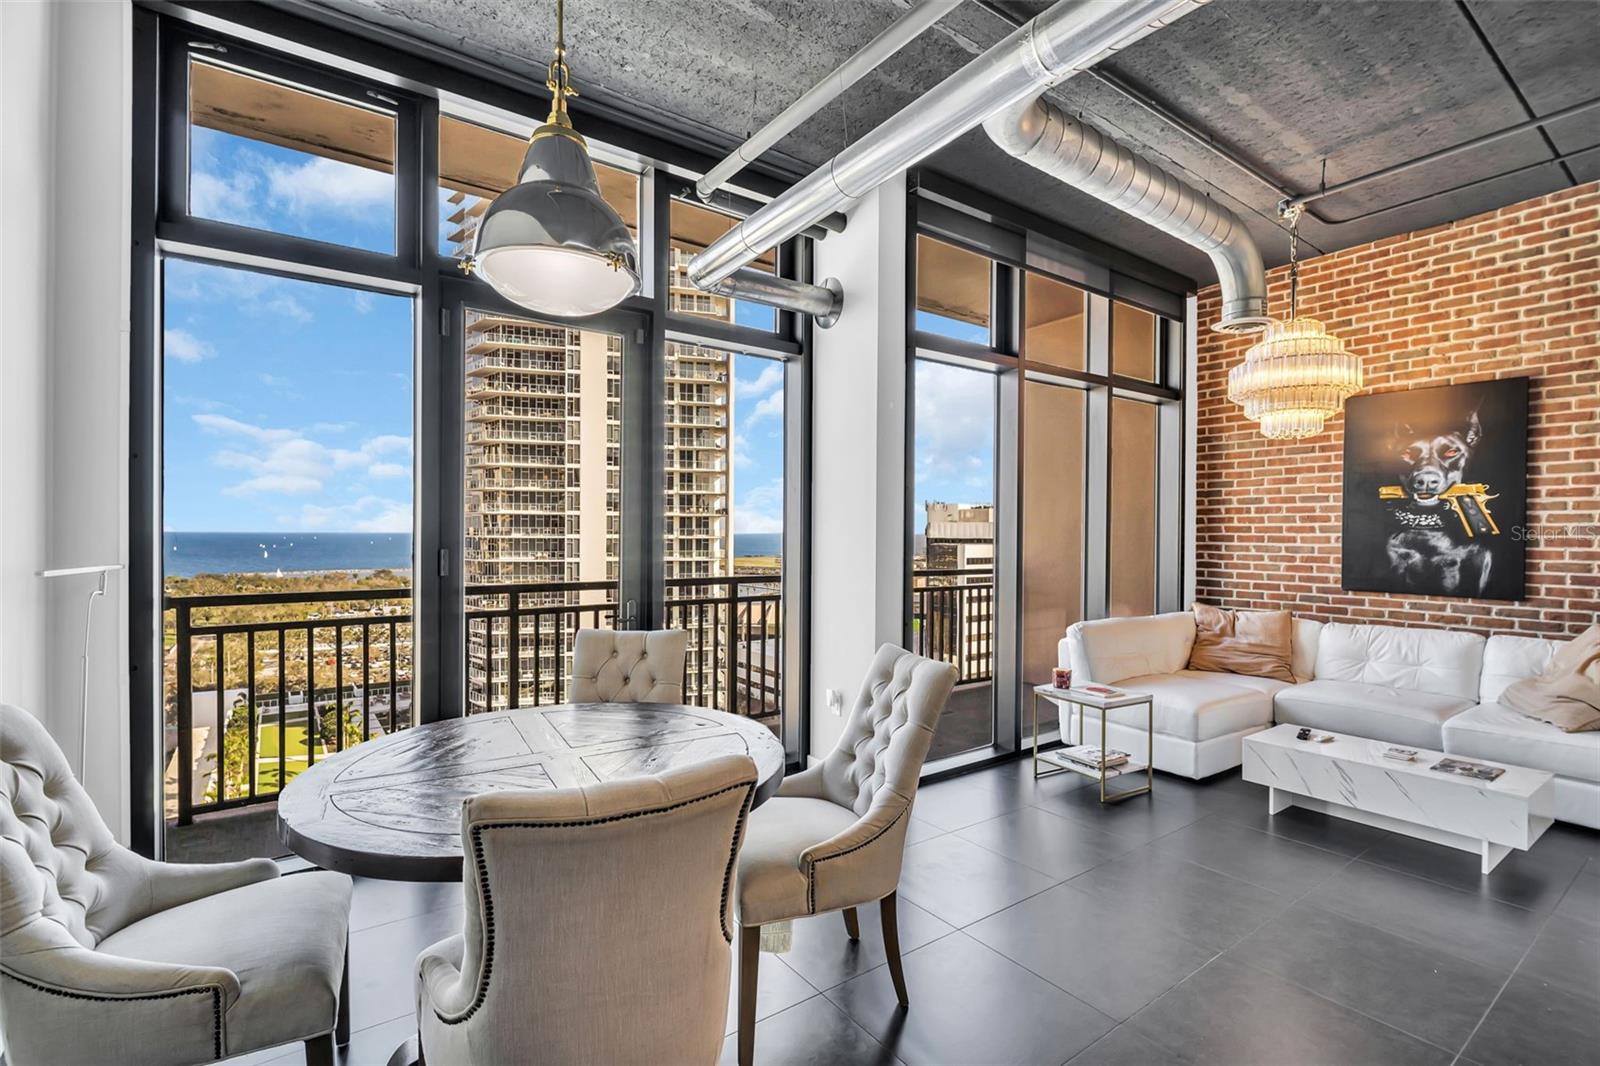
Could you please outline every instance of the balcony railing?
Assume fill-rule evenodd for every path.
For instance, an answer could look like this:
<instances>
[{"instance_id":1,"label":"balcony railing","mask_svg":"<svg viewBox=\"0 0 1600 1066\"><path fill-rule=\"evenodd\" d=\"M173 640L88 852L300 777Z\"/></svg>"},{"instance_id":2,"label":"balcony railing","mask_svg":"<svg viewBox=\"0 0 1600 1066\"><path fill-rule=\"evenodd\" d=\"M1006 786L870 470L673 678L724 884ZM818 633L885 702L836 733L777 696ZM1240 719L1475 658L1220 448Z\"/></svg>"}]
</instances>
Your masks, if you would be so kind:
<instances>
[{"instance_id":1,"label":"balcony railing","mask_svg":"<svg viewBox=\"0 0 1600 1066\"><path fill-rule=\"evenodd\" d=\"M574 633L581 628L613 628L618 610L613 582L569 582L516 585L479 585L467 587L468 658L467 705L469 712L564 702ZM774 577L692 577L667 580L666 626L689 633L685 678L685 701L776 723L782 711L782 676L781 579Z\"/></svg>"},{"instance_id":2,"label":"balcony railing","mask_svg":"<svg viewBox=\"0 0 1600 1066\"><path fill-rule=\"evenodd\" d=\"M323 755L411 725L412 643L409 588L167 597L163 606L173 614L173 644L167 688L168 725L176 732L167 749L176 756L168 764L169 815L188 825L196 814L273 800L284 783ZM261 620L243 617L255 613L300 616Z\"/></svg>"},{"instance_id":3,"label":"balcony railing","mask_svg":"<svg viewBox=\"0 0 1600 1066\"><path fill-rule=\"evenodd\" d=\"M912 604L912 649L919 654L955 665L958 670L958 684L992 680L994 646L994 593L993 572L987 569L928 569L913 571Z\"/></svg>"},{"instance_id":4,"label":"balcony railing","mask_svg":"<svg viewBox=\"0 0 1600 1066\"><path fill-rule=\"evenodd\" d=\"M166 597L170 638L166 677L168 816L187 826L197 815L274 801L283 785L322 757L414 724L412 697L413 638L409 588ZM468 585L466 707L470 712L562 702L566 698L573 637L578 629L614 627L618 608L614 581ZM689 633L684 701L765 720L777 730L783 708L782 579L774 577L676 577L667 583L666 625Z\"/></svg>"}]
</instances>

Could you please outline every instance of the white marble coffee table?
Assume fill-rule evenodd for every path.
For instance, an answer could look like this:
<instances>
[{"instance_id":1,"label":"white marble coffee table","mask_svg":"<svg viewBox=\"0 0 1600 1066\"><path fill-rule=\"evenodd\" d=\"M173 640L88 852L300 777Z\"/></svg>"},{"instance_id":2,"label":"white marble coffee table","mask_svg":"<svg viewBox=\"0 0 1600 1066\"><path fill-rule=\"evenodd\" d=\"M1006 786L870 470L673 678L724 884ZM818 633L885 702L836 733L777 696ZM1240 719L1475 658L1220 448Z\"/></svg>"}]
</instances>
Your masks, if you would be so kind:
<instances>
[{"instance_id":1,"label":"white marble coffee table","mask_svg":"<svg viewBox=\"0 0 1600 1066\"><path fill-rule=\"evenodd\" d=\"M1527 850L1553 822L1553 774L1495 762L1507 772L1491 782L1429 770L1445 754L1419 749L1415 762L1399 764L1381 757L1389 743L1337 734L1327 743L1296 740L1297 725L1281 724L1243 740L1243 779L1269 787L1269 813L1276 814L1291 804L1482 855L1482 872L1488 874L1512 849Z\"/></svg>"}]
</instances>

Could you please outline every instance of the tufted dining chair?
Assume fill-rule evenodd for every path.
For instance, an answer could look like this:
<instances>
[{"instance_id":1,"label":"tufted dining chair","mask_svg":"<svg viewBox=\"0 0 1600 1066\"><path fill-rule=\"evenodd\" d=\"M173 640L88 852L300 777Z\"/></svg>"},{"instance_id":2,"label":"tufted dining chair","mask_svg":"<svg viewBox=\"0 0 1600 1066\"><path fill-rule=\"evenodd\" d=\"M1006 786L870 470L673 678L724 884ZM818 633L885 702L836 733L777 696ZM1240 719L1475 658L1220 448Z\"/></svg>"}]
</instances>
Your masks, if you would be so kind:
<instances>
[{"instance_id":1,"label":"tufted dining chair","mask_svg":"<svg viewBox=\"0 0 1600 1066\"><path fill-rule=\"evenodd\" d=\"M617 702L680 703L683 699L684 673L688 639L687 632L679 630L635 631L583 629L576 633L573 650L573 671L567 698L574 703Z\"/></svg>"},{"instance_id":2,"label":"tufted dining chair","mask_svg":"<svg viewBox=\"0 0 1600 1066\"><path fill-rule=\"evenodd\" d=\"M739 1063L752 1063L761 925L841 909L850 940L860 938L855 907L878 901L888 967L901 1005L908 1003L898 944L896 894L911 806L932 736L958 675L954 667L886 643L876 654L835 749L819 763L783 781L776 796L752 813L747 841L739 860L737 899L740 928L738 1022Z\"/></svg>"},{"instance_id":3,"label":"tufted dining chair","mask_svg":"<svg viewBox=\"0 0 1600 1066\"><path fill-rule=\"evenodd\" d=\"M500 1063L715 1064L724 1040L731 966L730 886L757 781L756 765L746 756L728 754L657 775L554 790L501 791L468 798L462 809L464 931L424 950L417 960L416 993L421 1060L439 1066L475 1066Z\"/></svg>"},{"instance_id":4,"label":"tufted dining chair","mask_svg":"<svg viewBox=\"0 0 1600 1066\"><path fill-rule=\"evenodd\" d=\"M334 1034L348 1040L348 1011L340 989L345 966L351 879L339 873L313 871L280 878L276 864L266 858L219 864L173 864L151 861L117 844L55 743L37 719L17 707L0 704L0 1008L8 1064L115 1063L121 1066L201 1063L294 1041L305 1041L307 1064L332 1066Z\"/></svg>"}]
</instances>

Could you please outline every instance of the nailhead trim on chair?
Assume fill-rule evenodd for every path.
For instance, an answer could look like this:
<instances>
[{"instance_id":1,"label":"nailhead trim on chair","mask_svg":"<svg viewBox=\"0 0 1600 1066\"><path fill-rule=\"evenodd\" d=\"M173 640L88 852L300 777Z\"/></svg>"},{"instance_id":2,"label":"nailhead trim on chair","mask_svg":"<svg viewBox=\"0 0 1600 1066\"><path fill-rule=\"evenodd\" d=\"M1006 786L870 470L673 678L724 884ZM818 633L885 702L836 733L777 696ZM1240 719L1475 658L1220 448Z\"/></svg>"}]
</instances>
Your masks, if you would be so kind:
<instances>
[{"instance_id":1,"label":"nailhead trim on chair","mask_svg":"<svg viewBox=\"0 0 1600 1066\"><path fill-rule=\"evenodd\" d=\"M633 811L604 818L570 821L532 822L501 822L473 826L472 843L479 885L483 900L485 942L482 975L471 1004L459 1016L449 1017L435 1009L435 1017L445 1025L461 1024L469 1020L486 999L492 972L494 949L494 911L482 846L482 834L485 829L520 829L573 828L600 825L675 811L741 789L746 791L733 840L738 840L753 800L756 783L750 782L726 787L710 793L663 807ZM729 943L732 938L727 918L732 874L738 854L730 845L730 860L725 871L720 908L722 930Z\"/></svg>"},{"instance_id":2,"label":"nailhead trim on chair","mask_svg":"<svg viewBox=\"0 0 1600 1066\"><path fill-rule=\"evenodd\" d=\"M101 1002L153 1001L209 993L212 999L214 1057L219 1059L223 1056L221 986L207 985L161 993L130 995L99 995L91 993L72 991L39 984L8 971L0 970L0 975L35 990L64 998Z\"/></svg>"},{"instance_id":3,"label":"nailhead trim on chair","mask_svg":"<svg viewBox=\"0 0 1600 1066\"><path fill-rule=\"evenodd\" d=\"M808 872L808 913L816 914L815 893L815 868L823 862L846 856L871 844L892 829L911 807L909 801L904 809L877 833L853 847L837 854L824 856L811 862Z\"/></svg>"}]
</instances>

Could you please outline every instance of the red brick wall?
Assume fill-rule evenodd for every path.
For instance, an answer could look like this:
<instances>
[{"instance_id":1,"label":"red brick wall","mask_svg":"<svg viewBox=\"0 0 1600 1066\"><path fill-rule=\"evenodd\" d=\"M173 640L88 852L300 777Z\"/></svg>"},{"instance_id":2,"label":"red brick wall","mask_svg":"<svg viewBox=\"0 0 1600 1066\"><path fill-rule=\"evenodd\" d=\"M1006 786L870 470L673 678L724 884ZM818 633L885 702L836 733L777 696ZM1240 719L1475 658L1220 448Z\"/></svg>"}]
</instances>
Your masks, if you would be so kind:
<instances>
[{"instance_id":1,"label":"red brick wall","mask_svg":"<svg viewBox=\"0 0 1600 1066\"><path fill-rule=\"evenodd\" d=\"M1209 330L1219 313L1219 293L1213 286L1199 295L1196 598L1235 607L1289 607L1312 618L1539 634L1574 634L1600 619L1600 184L1589 184L1461 221L1302 261L1299 313L1321 319L1361 357L1368 393L1531 374L1528 526L1573 528L1570 535L1529 540L1526 600L1515 602L1342 591L1340 584L1342 416L1317 437L1297 442L1270 442L1226 399L1226 375L1250 343ZM1271 308L1287 311L1287 268L1269 274Z\"/></svg>"}]
</instances>

